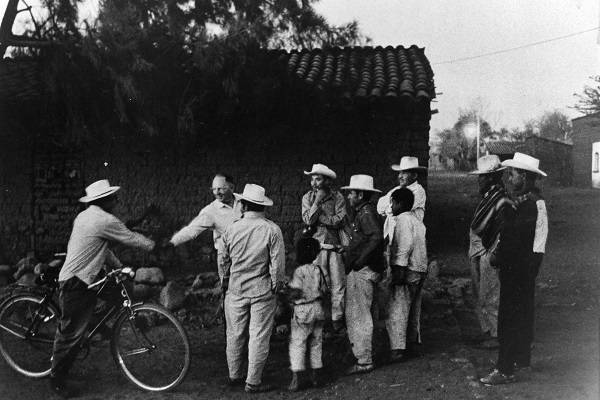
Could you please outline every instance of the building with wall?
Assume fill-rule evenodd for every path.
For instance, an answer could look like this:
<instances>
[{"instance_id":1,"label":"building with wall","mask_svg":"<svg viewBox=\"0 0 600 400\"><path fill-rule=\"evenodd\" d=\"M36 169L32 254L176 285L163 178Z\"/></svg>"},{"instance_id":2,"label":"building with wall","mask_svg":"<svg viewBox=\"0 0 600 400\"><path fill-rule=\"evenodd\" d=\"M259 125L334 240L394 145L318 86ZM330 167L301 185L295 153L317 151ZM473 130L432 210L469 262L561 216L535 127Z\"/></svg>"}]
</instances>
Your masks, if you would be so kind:
<instances>
[{"instance_id":1,"label":"building with wall","mask_svg":"<svg viewBox=\"0 0 600 400\"><path fill-rule=\"evenodd\" d=\"M573 178L574 184L578 186L600 188L600 112L573 119Z\"/></svg>"}]
</instances>

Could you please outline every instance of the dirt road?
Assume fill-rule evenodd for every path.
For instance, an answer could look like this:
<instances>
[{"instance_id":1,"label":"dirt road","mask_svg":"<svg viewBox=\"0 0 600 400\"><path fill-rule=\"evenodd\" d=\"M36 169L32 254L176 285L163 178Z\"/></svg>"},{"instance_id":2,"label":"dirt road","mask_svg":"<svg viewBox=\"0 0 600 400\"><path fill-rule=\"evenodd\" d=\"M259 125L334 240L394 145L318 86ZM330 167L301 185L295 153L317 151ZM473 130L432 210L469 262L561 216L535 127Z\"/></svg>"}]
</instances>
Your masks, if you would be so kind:
<instances>
[{"instance_id":1,"label":"dirt road","mask_svg":"<svg viewBox=\"0 0 600 400\"><path fill-rule=\"evenodd\" d=\"M225 344L221 327L201 331L189 326L193 344L193 365L189 377L176 392L159 394L140 391L122 377L111 361L107 343L93 349L86 360L77 364L72 374L72 384L79 390L81 399L232 399L252 397L266 399L380 399L384 398L437 399L532 399L581 400L598 399L599 365L599 316L598 289L600 215L596 210L600 204L600 191L596 190L544 188L551 224L547 252L538 281L536 316L536 338L533 356L533 371L519 375L519 383L495 387L486 387L477 383L477 377L492 369L497 353L472 348L465 339L475 331L473 315L465 306L448 305L448 309L435 309L424 315L423 332L426 351L424 357L401 364L383 365L368 375L343 377L343 370L350 363L349 350L344 340L327 342L324 347L324 359L329 380L323 387L290 394L283 389L290 379L286 343L273 342L264 379L282 388L270 393L250 396L237 389L233 390L226 386L227 371L224 353ZM477 199L474 195L476 183L471 177L456 174L432 175L429 182L427 217L430 251L447 265L441 270L446 279L467 275L466 244L466 230ZM4 361L0 359L0 399L17 399L30 400L50 397L46 381L25 378L11 371ZM375 348L380 361L385 350L381 344Z\"/></svg>"}]
</instances>

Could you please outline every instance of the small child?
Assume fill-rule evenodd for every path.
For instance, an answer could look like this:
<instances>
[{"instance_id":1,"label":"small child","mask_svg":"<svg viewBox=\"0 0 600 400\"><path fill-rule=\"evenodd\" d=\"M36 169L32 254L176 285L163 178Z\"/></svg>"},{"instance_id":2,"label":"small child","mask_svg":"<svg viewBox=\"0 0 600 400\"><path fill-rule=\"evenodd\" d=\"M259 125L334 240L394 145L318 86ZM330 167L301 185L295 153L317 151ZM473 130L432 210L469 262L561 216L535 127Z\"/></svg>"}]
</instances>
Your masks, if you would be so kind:
<instances>
[{"instance_id":1,"label":"small child","mask_svg":"<svg viewBox=\"0 0 600 400\"><path fill-rule=\"evenodd\" d=\"M306 369L306 362L307 344L309 351L309 359L311 370L310 383L314 386L318 386L318 376L322 367L322 338L325 315L322 301L327 294L328 289L323 272L319 266L313 263L320 252L320 244L315 238L302 238L296 243L296 260L299 265L295 270L292 278L285 290L287 297L293 305L293 314L291 322L291 333L289 347L290 364L294 376L287 390L294 391L299 390L303 384L301 375Z\"/></svg>"},{"instance_id":2,"label":"small child","mask_svg":"<svg viewBox=\"0 0 600 400\"><path fill-rule=\"evenodd\" d=\"M390 239L390 258L389 262L392 274L392 282L388 304L388 317L386 325L390 340L391 353L390 362L405 362L411 354L407 354L407 349L416 355L420 352L420 319L421 291L427 270L426 231L424 224L411 210L413 206L414 196L411 190L406 188L394 190L390 198L393 214L396 221L392 237Z\"/></svg>"}]
</instances>

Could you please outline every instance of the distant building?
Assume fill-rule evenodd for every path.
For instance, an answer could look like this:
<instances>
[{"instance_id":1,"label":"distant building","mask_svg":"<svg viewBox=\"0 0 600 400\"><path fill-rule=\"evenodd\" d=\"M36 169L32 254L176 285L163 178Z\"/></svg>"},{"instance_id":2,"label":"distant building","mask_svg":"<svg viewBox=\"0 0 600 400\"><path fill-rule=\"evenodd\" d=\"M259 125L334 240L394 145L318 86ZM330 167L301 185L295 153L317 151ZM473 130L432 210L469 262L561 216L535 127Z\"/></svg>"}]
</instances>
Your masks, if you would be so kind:
<instances>
[{"instance_id":1,"label":"distant building","mask_svg":"<svg viewBox=\"0 0 600 400\"><path fill-rule=\"evenodd\" d=\"M579 186L600 188L600 112L580 117L572 120L573 128L573 174L574 184Z\"/></svg>"}]
</instances>

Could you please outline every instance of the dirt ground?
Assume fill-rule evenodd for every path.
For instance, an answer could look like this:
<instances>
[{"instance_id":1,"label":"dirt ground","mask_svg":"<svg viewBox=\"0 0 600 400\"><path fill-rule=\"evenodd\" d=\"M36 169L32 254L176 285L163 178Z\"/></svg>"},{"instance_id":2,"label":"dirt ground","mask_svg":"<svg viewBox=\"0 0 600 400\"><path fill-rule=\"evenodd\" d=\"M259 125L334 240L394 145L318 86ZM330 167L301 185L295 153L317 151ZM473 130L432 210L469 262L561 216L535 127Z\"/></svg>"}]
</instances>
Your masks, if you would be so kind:
<instances>
[{"instance_id":1,"label":"dirt ground","mask_svg":"<svg viewBox=\"0 0 600 400\"><path fill-rule=\"evenodd\" d=\"M261 395L248 395L239 389L230 389L226 384L227 370L224 352L225 345L222 327L204 329L188 326L193 348L192 367L187 379L174 393L150 393L139 390L122 377L111 361L107 342L93 348L89 357L75 366L71 380L81 399L232 399L252 397L266 399L318 399L333 398L356 399L408 398L413 399L599 399L599 305L598 300L600 256L599 236L600 230L600 191L591 189L557 188L546 187L542 182L541 187L546 198L550 221L550 234L547 251L537 283L536 314L536 337L533 354L533 371L519 375L519 383L488 388L477 383L477 378L493 369L497 352L476 349L469 345L468 337L478 332L468 298L466 304L450 304L444 309L431 308L424 310L422 331L425 348L425 356L402 364L387 365L383 363L371 374L346 377L342 372L352 361L347 342L343 339L324 343L324 358L327 381L323 387L290 394L283 389L289 382L287 346L284 342L273 342L263 379L277 385L280 389ZM430 173L426 221L430 255L438 258L444 265L441 270L442 279L447 280L468 275L467 248L467 228L477 200L475 179L462 173ZM50 397L46 380L32 380L14 372L0 359L0 399L37 399ZM385 332L380 328L376 334L375 360L382 362L385 352Z\"/></svg>"}]
</instances>

